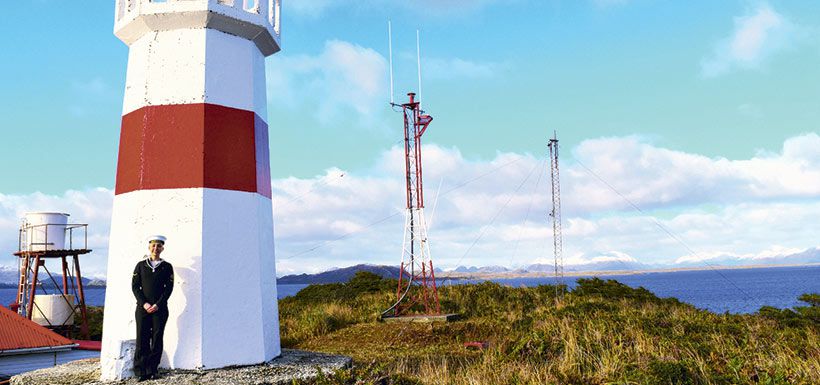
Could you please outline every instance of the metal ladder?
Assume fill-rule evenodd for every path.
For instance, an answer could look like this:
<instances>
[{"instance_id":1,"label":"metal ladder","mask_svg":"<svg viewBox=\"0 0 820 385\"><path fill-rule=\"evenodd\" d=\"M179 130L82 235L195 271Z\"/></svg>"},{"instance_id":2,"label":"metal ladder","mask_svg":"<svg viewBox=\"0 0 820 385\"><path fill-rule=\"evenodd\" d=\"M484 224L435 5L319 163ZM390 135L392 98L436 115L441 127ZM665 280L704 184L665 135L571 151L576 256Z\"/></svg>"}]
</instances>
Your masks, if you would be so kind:
<instances>
[{"instance_id":1,"label":"metal ladder","mask_svg":"<svg viewBox=\"0 0 820 385\"><path fill-rule=\"evenodd\" d=\"M29 291L28 272L29 268L28 264L29 258L20 258L18 262L19 279L18 282L18 291L17 296L18 314L25 316L27 299ZM28 231L26 231L25 226L21 226L18 249L22 251L24 246L27 245L27 235Z\"/></svg>"}]
</instances>

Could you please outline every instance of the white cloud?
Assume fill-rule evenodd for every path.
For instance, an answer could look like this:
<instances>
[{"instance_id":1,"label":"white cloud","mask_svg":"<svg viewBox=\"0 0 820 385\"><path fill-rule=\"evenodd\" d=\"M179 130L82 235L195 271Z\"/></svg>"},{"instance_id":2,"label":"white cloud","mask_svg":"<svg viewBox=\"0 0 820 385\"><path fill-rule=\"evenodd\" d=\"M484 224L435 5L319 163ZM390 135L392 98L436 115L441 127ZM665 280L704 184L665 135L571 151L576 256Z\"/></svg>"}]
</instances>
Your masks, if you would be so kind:
<instances>
[{"instance_id":1,"label":"white cloud","mask_svg":"<svg viewBox=\"0 0 820 385\"><path fill-rule=\"evenodd\" d=\"M562 160L564 252L568 264L622 262L652 264L715 262L725 257L750 261L816 247L820 210L820 136L813 133L787 139L779 153L762 153L746 161L713 158L656 147L635 137L590 139L563 154L574 154ZM437 266L446 269L462 265L502 265L516 267L551 259L552 232L547 215L550 205L546 160L528 154L500 153L490 160L467 160L457 148L425 145L426 212L432 224L429 232L432 255ZM403 149L397 147L383 153L369 169L351 172L333 167L315 178L288 178L273 180L274 214L278 273L319 272L334 266L347 266L359 263L398 264L404 225ZM53 210L72 213L72 220L90 224L89 242L94 251L84 262L84 270L96 275L104 272L112 192L106 189L92 189L55 196L42 194L0 195L0 247L8 251L16 248L18 220L25 211ZM643 210L636 212L624 200L581 167L578 159ZM686 243L682 245L659 228L658 223ZM13 256L0 257L0 265L13 265Z\"/></svg>"},{"instance_id":2,"label":"white cloud","mask_svg":"<svg viewBox=\"0 0 820 385\"><path fill-rule=\"evenodd\" d=\"M639 137L605 138L584 141L572 151L574 157L602 177L617 190L644 209L714 203L735 203L759 199L796 198L812 198L820 195L820 158L816 149L820 144L820 137L815 132L787 139L780 154L761 154L751 159L734 161L721 158L714 158L656 147L644 142ZM577 212L590 212L615 208L628 208L629 204L611 191L579 165L566 167L563 176L571 181L564 184L568 209Z\"/></svg>"},{"instance_id":3,"label":"white cloud","mask_svg":"<svg viewBox=\"0 0 820 385\"><path fill-rule=\"evenodd\" d=\"M338 123L339 119L352 120L354 126L372 127L380 125L386 117L389 88L388 63L384 56L372 49L343 41L331 40L326 42L322 51L315 55L289 55L285 53L271 57L266 68L268 101L272 106L283 106L290 109L310 108L316 110L314 117L322 124ZM423 77L437 79L470 78L487 78L495 75L506 66L496 63L471 61L459 58L423 58ZM416 55L403 55L401 61L415 69Z\"/></svg>"},{"instance_id":4,"label":"white cloud","mask_svg":"<svg viewBox=\"0 0 820 385\"><path fill-rule=\"evenodd\" d=\"M604 251L598 251L592 250L584 252L577 252L568 255L564 253L563 261L565 266L576 266L592 264L615 263L623 263L622 267L630 269L626 264L638 262L638 260L626 253L614 250ZM554 261L554 257L550 252L550 255L538 258L532 262L539 264L553 265ZM550 232L550 237L553 237Z\"/></svg>"},{"instance_id":5,"label":"white cloud","mask_svg":"<svg viewBox=\"0 0 820 385\"><path fill-rule=\"evenodd\" d=\"M796 28L792 23L765 3L760 3L751 13L735 18L734 23L734 30L730 36L717 43L712 54L701 61L701 74L706 77L719 76L736 68L747 69L758 68L767 58L788 46L796 36Z\"/></svg>"},{"instance_id":6,"label":"white cloud","mask_svg":"<svg viewBox=\"0 0 820 385\"><path fill-rule=\"evenodd\" d=\"M315 106L318 110L316 116L322 123L327 123L336 118L353 113L360 119L370 120L378 109L384 107L387 100L387 86L386 82L387 64L383 56L374 50L344 41L331 40L326 42L323 51L316 56L304 55L287 56L287 54L275 55L268 59L267 74L268 103L291 107Z\"/></svg>"},{"instance_id":7,"label":"white cloud","mask_svg":"<svg viewBox=\"0 0 820 385\"><path fill-rule=\"evenodd\" d=\"M638 262L635 258L625 253L617 251L609 251L609 252L598 255L590 259L590 262L594 263L603 262L616 262L614 261L623 262Z\"/></svg>"},{"instance_id":8,"label":"white cloud","mask_svg":"<svg viewBox=\"0 0 820 385\"><path fill-rule=\"evenodd\" d=\"M718 250L692 255L685 255L676 259L673 263L677 264L700 263L716 260L725 260L729 259L744 260L751 264L757 261L776 257L780 257L792 255L799 253L806 250L802 248L790 247L786 247L779 245L773 245L766 249L754 252L744 253L738 253L730 251Z\"/></svg>"},{"instance_id":9,"label":"white cloud","mask_svg":"<svg viewBox=\"0 0 820 385\"><path fill-rule=\"evenodd\" d=\"M18 249L18 230L25 213L40 211L70 213L69 223L83 223L88 224L88 247L94 251L81 257L82 270L84 275L90 277L104 277L107 254L113 191L105 188L95 188L82 191L70 190L61 195L50 195L37 192L29 194L15 195L0 193L0 250L4 251L0 258L0 265L14 266L16 259L10 254ZM83 242L83 232L79 231L74 237L75 246L78 242Z\"/></svg>"},{"instance_id":10,"label":"white cloud","mask_svg":"<svg viewBox=\"0 0 820 385\"><path fill-rule=\"evenodd\" d=\"M820 138L815 133L788 139L779 154L763 154L751 159L736 161L710 158L652 146L634 137L585 140L572 153L645 212L635 212L625 201L572 160L565 160L562 177L564 212L564 244L567 263L638 262L647 264L670 263L691 252L659 228L657 223L672 231L699 255L728 249L740 254L758 253L778 244L793 250L816 246L814 218L820 215L820 163L813 148L820 145ZM432 252L438 265L446 269L462 265L522 265L550 259L552 234L546 218L549 187L543 160L526 154L503 153L488 161L472 161L464 158L458 150L429 145L425 147L425 175L428 214L432 209L439 181L443 181L430 234ZM358 263L397 263L403 227L402 151L396 148L384 154L366 177L347 173L331 188L325 180L345 172L333 170L309 181L293 179L275 181L274 197L278 201L294 200L293 194L282 191L309 191L294 205L282 204L275 206L279 257L299 260L298 264L287 262L294 270L308 265L315 270ZM328 227L326 216L355 223L361 231L349 233ZM660 217L652 213L657 209L666 210Z\"/></svg>"},{"instance_id":11,"label":"white cloud","mask_svg":"<svg viewBox=\"0 0 820 385\"><path fill-rule=\"evenodd\" d=\"M689 208L667 219L646 215L633 216L623 215L611 215L594 220L599 231L579 236L566 235L564 244L568 253L584 253L588 250L613 249L629 254L642 263L663 265L672 264L702 264L720 261L747 260L749 265L761 259L792 254L818 245L815 235L819 228L813 223L820 212L820 201L816 200L807 202L785 203L760 202L729 205L709 212L699 207ZM658 223L681 240L683 244L672 238L655 224Z\"/></svg>"}]
</instances>

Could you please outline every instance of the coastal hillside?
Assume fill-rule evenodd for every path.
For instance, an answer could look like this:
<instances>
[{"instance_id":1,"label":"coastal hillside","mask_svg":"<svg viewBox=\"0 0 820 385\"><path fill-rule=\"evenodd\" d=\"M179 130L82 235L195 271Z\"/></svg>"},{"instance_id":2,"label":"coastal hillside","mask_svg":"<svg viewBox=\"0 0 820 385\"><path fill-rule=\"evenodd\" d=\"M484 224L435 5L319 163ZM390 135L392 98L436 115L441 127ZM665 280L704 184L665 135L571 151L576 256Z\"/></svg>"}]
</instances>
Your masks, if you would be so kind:
<instances>
[{"instance_id":1,"label":"coastal hillside","mask_svg":"<svg viewBox=\"0 0 820 385\"><path fill-rule=\"evenodd\" d=\"M287 275L277 279L277 284L321 284L347 282L359 272L366 272L374 274L383 278L393 278L398 279L399 275L399 268L395 266L361 264L348 267L335 269L315 274L309 274Z\"/></svg>"},{"instance_id":2,"label":"coastal hillside","mask_svg":"<svg viewBox=\"0 0 820 385\"><path fill-rule=\"evenodd\" d=\"M370 273L357 273L349 282L309 286L294 296L280 300L281 329L283 346L353 356L354 367L317 379L317 384L608 384L769 384L816 383L820 369L820 294L805 294L800 297L804 305L791 309L762 308L755 314L715 314L669 298L659 298L644 288L634 289L613 280L581 279L571 292L560 286L561 297L556 299L556 286L547 286L511 288L490 282L442 287L439 291L443 311L461 314L461 319L455 322L430 324L409 323L401 324L379 322L379 314L392 303L396 282ZM465 349L465 342L476 342L486 349Z\"/></svg>"}]
</instances>

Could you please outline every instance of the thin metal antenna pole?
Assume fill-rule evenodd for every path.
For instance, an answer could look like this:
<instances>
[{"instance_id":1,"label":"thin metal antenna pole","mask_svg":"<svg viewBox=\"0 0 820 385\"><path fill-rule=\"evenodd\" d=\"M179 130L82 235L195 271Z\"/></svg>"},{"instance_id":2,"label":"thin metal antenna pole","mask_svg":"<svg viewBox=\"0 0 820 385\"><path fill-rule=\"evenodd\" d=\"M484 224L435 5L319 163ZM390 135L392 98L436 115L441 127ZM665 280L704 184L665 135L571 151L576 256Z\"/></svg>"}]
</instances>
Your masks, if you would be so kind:
<instances>
[{"instance_id":1,"label":"thin metal antenna pole","mask_svg":"<svg viewBox=\"0 0 820 385\"><path fill-rule=\"evenodd\" d=\"M393 105L394 103L394 87L393 70L392 47L392 27L391 22L392 21L388 20L388 33L389 55L389 61L390 71L389 69L390 77L390 104Z\"/></svg>"},{"instance_id":2,"label":"thin metal antenna pole","mask_svg":"<svg viewBox=\"0 0 820 385\"><path fill-rule=\"evenodd\" d=\"M439 196L443 182L443 176L440 180L439 186L438 186L434 202L434 205L430 216L430 220L426 222L427 224L427 229L429 230L432 226L433 221L436 211Z\"/></svg>"},{"instance_id":3,"label":"thin metal antenna pole","mask_svg":"<svg viewBox=\"0 0 820 385\"><path fill-rule=\"evenodd\" d=\"M548 144L550 155L550 168L552 191L552 209L550 213L553 229L554 265L556 284L556 301L561 294L558 287L563 284L564 272L562 250L561 215L560 192L559 162L558 150L559 146L556 132Z\"/></svg>"},{"instance_id":4,"label":"thin metal antenna pole","mask_svg":"<svg viewBox=\"0 0 820 385\"><path fill-rule=\"evenodd\" d=\"M418 79L418 98L419 110L422 110L422 79L421 75L420 52L420 33L417 28L417 57Z\"/></svg>"}]
</instances>

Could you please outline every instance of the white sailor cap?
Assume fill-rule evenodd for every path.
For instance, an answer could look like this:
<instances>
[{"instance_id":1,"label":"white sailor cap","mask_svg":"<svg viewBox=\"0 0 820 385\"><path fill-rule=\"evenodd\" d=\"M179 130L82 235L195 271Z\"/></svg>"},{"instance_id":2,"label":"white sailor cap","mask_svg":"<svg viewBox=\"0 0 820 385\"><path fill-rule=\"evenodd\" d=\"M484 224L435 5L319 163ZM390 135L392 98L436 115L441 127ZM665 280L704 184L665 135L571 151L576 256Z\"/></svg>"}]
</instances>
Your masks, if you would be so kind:
<instances>
[{"instance_id":1,"label":"white sailor cap","mask_svg":"<svg viewBox=\"0 0 820 385\"><path fill-rule=\"evenodd\" d=\"M152 235L148 237L147 238L148 243L157 242L164 244L166 240L166 237L161 235Z\"/></svg>"}]
</instances>

